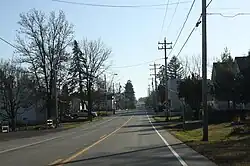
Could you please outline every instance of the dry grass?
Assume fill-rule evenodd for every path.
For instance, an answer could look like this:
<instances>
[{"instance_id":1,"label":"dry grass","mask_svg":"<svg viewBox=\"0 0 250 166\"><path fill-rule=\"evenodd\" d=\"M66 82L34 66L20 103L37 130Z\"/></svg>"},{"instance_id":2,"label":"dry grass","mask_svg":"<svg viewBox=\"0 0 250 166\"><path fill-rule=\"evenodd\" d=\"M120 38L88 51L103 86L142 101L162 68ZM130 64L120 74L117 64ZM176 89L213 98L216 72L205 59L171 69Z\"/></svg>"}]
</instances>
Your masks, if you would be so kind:
<instances>
[{"instance_id":1,"label":"dry grass","mask_svg":"<svg viewBox=\"0 0 250 166\"><path fill-rule=\"evenodd\" d=\"M69 129L78 127L83 126L81 125L88 123L92 123L88 121L81 121L79 122L71 122L63 123L62 126L63 124L63 129ZM102 119L102 117L97 117L93 119L93 121L97 121Z\"/></svg>"},{"instance_id":2,"label":"dry grass","mask_svg":"<svg viewBox=\"0 0 250 166\"><path fill-rule=\"evenodd\" d=\"M160 122L165 122L166 121L166 117L159 116L155 116L153 117L155 121ZM172 117L168 118L172 121L181 121L180 116L174 116Z\"/></svg>"},{"instance_id":3,"label":"dry grass","mask_svg":"<svg viewBox=\"0 0 250 166\"><path fill-rule=\"evenodd\" d=\"M239 135L231 136L232 128L229 123L221 123L223 124L211 125L209 127L209 142L201 142L202 136L202 128L191 130L185 131L178 129L167 129L175 136L182 141L193 141L186 143L193 149L207 157L219 165L224 166L229 166L227 165L233 166L250 165L250 135Z\"/></svg>"}]
</instances>

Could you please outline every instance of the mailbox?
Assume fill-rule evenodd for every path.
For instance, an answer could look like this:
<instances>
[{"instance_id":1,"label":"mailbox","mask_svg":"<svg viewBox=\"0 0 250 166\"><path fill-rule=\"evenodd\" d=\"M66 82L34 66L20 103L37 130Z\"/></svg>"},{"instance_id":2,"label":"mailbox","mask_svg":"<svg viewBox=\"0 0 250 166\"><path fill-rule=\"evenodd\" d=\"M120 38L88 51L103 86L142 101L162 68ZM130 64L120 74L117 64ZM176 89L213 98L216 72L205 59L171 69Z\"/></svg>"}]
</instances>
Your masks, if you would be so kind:
<instances>
[{"instance_id":1,"label":"mailbox","mask_svg":"<svg viewBox=\"0 0 250 166\"><path fill-rule=\"evenodd\" d=\"M8 133L9 131L9 122L7 121L2 121L1 124L1 131L4 133Z\"/></svg>"},{"instance_id":2,"label":"mailbox","mask_svg":"<svg viewBox=\"0 0 250 166\"><path fill-rule=\"evenodd\" d=\"M52 119L48 119L47 122L47 127L50 128L54 128L53 121Z\"/></svg>"}]
</instances>

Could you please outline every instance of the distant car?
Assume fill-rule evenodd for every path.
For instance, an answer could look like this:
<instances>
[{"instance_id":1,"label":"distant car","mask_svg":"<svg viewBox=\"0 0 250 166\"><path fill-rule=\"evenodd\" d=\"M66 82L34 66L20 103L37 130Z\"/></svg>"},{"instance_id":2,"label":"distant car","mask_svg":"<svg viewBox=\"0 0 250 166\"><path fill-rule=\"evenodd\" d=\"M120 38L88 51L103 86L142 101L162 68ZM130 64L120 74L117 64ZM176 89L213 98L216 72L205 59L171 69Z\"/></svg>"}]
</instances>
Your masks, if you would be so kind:
<instances>
[{"instance_id":1,"label":"distant car","mask_svg":"<svg viewBox=\"0 0 250 166\"><path fill-rule=\"evenodd\" d=\"M99 113L95 112L92 111L91 113L93 117L97 117L99 115L97 114Z\"/></svg>"},{"instance_id":2,"label":"distant car","mask_svg":"<svg viewBox=\"0 0 250 166\"><path fill-rule=\"evenodd\" d=\"M87 118L88 114L88 110L84 109L86 110L81 110L79 111L79 115L84 116L86 116ZM98 116L97 112L91 111L91 115L94 117L97 117Z\"/></svg>"}]
</instances>

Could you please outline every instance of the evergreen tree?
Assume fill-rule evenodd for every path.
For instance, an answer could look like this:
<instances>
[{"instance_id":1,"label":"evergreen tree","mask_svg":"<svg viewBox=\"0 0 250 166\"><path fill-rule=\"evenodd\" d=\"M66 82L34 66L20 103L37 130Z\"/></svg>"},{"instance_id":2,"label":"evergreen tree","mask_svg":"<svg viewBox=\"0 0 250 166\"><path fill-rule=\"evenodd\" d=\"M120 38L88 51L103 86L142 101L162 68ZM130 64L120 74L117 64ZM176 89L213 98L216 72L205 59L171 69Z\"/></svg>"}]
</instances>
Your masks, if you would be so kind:
<instances>
[{"instance_id":1,"label":"evergreen tree","mask_svg":"<svg viewBox=\"0 0 250 166\"><path fill-rule=\"evenodd\" d=\"M218 61L216 71L216 76L213 83L213 93L215 98L219 100L227 100L228 102L228 108L230 105L230 101L233 101L234 104L233 104L235 107L235 96L238 96L236 95L235 82L236 84L235 77L234 66L234 62L231 56L231 54L227 47L225 48L223 53L221 55L221 60Z\"/></svg>"},{"instance_id":2,"label":"evergreen tree","mask_svg":"<svg viewBox=\"0 0 250 166\"><path fill-rule=\"evenodd\" d=\"M221 54L221 62L224 62L229 63L230 66L232 62L233 64L233 57L232 59L230 51L227 47L223 50L225 51Z\"/></svg>"},{"instance_id":3,"label":"evergreen tree","mask_svg":"<svg viewBox=\"0 0 250 166\"><path fill-rule=\"evenodd\" d=\"M175 56L173 56L170 61L167 68L168 68L168 75L169 79L171 79L182 78L184 73L182 65L178 58Z\"/></svg>"},{"instance_id":4,"label":"evergreen tree","mask_svg":"<svg viewBox=\"0 0 250 166\"><path fill-rule=\"evenodd\" d=\"M84 55L80 49L77 41L75 40L73 43L73 55L72 60L70 66L69 73L71 76L70 85L71 83L71 91L74 91L76 86L78 85L79 89L80 90L78 90L81 97L81 101L82 107L84 104L84 99L83 101L84 96L84 92L83 90L84 88L83 81L86 77L86 59L84 56Z\"/></svg>"},{"instance_id":5,"label":"evergreen tree","mask_svg":"<svg viewBox=\"0 0 250 166\"><path fill-rule=\"evenodd\" d=\"M125 97L125 107L130 109L134 109L135 107L135 99L136 101L135 96L135 94L131 80L128 80L125 86L125 93L124 91Z\"/></svg>"}]
</instances>

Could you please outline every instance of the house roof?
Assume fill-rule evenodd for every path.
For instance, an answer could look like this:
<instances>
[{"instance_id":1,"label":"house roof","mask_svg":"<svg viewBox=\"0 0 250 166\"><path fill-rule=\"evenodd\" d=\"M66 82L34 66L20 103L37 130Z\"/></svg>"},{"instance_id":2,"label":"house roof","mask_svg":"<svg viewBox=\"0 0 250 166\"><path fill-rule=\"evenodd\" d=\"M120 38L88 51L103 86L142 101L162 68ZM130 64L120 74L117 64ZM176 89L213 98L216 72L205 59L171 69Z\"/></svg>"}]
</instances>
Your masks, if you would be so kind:
<instances>
[{"instance_id":1,"label":"house roof","mask_svg":"<svg viewBox=\"0 0 250 166\"><path fill-rule=\"evenodd\" d=\"M228 67L228 63L226 62L214 62L213 65L213 69L214 67L217 71L219 69L217 68L223 67L224 68Z\"/></svg>"},{"instance_id":2,"label":"house roof","mask_svg":"<svg viewBox=\"0 0 250 166\"><path fill-rule=\"evenodd\" d=\"M221 76L222 73L223 75L223 71L226 69L227 70L233 70L234 72L235 68L233 67L234 68L229 67L232 65L230 65L226 62L214 62L213 65L212 74L212 78L211 78L213 82L216 78L217 78ZM235 64L235 63L234 61L232 66L236 65Z\"/></svg>"},{"instance_id":3,"label":"house roof","mask_svg":"<svg viewBox=\"0 0 250 166\"><path fill-rule=\"evenodd\" d=\"M240 71L241 72L249 68L250 66L250 58L248 57L235 57L235 61L237 64Z\"/></svg>"}]
</instances>

